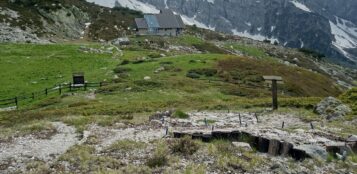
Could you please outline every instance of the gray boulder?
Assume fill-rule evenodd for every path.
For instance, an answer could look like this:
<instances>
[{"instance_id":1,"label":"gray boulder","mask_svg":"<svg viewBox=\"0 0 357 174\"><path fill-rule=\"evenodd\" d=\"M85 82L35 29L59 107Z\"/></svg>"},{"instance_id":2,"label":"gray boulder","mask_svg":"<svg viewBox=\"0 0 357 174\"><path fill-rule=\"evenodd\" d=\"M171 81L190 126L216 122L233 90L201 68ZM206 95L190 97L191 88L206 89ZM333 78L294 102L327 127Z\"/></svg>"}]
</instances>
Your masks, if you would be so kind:
<instances>
[{"instance_id":1,"label":"gray boulder","mask_svg":"<svg viewBox=\"0 0 357 174\"><path fill-rule=\"evenodd\" d=\"M301 145L297 147L294 148L297 149L307 152L306 153L306 154L313 158L318 159L327 159L328 154L325 148L321 147L322 146L312 145Z\"/></svg>"},{"instance_id":2,"label":"gray boulder","mask_svg":"<svg viewBox=\"0 0 357 174\"><path fill-rule=\"evenodd\" d=\"M327 120L331 120L339 118L344 116L348 114L351 110L348 106L344 104L339 100L333 97L328 97L324 99L319 103L318 103L314 110L314 112L325 117Z\"/></svg>"}]
</instances>

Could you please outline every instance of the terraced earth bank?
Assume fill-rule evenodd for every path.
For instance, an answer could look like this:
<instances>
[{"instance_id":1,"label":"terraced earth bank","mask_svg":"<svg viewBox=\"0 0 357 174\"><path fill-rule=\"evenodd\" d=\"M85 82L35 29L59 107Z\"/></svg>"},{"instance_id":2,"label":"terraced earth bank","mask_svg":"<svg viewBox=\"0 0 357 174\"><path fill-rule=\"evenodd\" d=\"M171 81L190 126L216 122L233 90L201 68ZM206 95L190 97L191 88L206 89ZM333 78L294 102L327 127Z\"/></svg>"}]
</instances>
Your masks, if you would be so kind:
<instances>
[{"instance_id":1,"label":"terraced earth bank","mask_svg":"<svg viewBox=\"0 0 357 174\"><path fill-rule=\"evenodd\" d=\"M319 129L312 129L310 124L302 121L293 114L283 114L266 112L262 113L256 113L229 111L204 111L188 113L186 118L175 118L170 110L151 116L149 121L139 125L120 123L107 127L92 124L79 136L74 127L68 126L60 122L53 122L56 131L46 137L40 137L33 135L15 138L10 141L1 143L0 155L1 173L19 172L70 173L83 173L97 171L104 173L112 172L117 173L134 172L132 173L179 172L224 173L229 171L233 172L264 173L283 171L289 173L296 173L301 172L314 173L353 172L355 165L352 161L350 169L339 163L323 163L329 158L329 153L335 152L327 147L333 146L339 148L344 147L345 139L331 134L332 129L322 126L317 122L311 122ZM284 128L281 127L284 121Z\"/></svg>"}]
</instances>

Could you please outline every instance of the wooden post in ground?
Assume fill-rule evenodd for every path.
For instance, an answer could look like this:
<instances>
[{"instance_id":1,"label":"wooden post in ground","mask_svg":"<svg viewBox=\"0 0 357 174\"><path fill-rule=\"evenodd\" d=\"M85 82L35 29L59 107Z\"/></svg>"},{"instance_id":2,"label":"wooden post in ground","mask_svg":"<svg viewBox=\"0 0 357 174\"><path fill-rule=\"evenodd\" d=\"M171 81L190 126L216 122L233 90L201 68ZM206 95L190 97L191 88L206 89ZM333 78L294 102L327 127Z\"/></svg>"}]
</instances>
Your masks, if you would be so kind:
<instances>
[{"instance_id":1,"label":"wooden post in ground","mask_svg":"<svg viewBox=\"0 0 357 174\"><path fill-rule=\"evenodd\" d=\"M86 92L87 88L87 83L84 83L84 89Z\"/></svg>"},{"instance_id":2,"label":"wooden post in ground","mask_svg":"<svg viewBox=\"0 0 357 174\"><path fill-rule=\"evenodd\" d=\"M32 98L34 101L35 97L35 93L32 93Z\"/></svg>"},{"instance_id":3,"label":"wooden post in ground","mask_svg":"<svg viewBox=\"0 0 357 174\"><path fill-rule=\"evenodd\" d=\"M69 86L69 90L72 91L72 83L70 83Z\"/></svg>"},{"instance_id":4,"label":"wooden post in ground","mask_svg":"<svg viewBox=\"0 0 357 174\"><path fill-rule=\"evenodd\" d=\"M242 126L241 114L239 112L239 118L240 126Z\"/></svg>"},{"instance_id":5,"label":"wooden post in ground","mask_svg":"<svg viewBox=\"0 0 357 174\"><path fill-rule=\"evenodd\" d=\"M59 84L59 93L61 96L62 92L62 86L63 85Z\"/></svg>"},{"instance_id":6,"label":"wooden post in ground","mask_svg":"<svg viewBox=\"0 0 357 174\"><path fill-rule=\"evenodd\" d=\"M259 123L259 121L257 113L254 113L257 123Z\"/></svg>"},{"instance_id":7,"label":"wooden post in ground","mask_svg":"<svg viewBox=\"0 0 357 174\"><path fill-rule=\"evenodd\" d=\"M14 100L15 100L16 108L18 108L18 97L15 97Z\"/></svg>"},{"instance_id":8,"label":"wooden post in ground","mask_svg":"<svg viewBox=\"0 0 357 174\"><path fill-rule=\"evenodd\" d=\"M46 97L48 94L48 89L46 87L45 92Z\"/></svg>"},{"instance_id":9,"label":"wooden post in ground","mask_svg":"<svg viewBox=\"0 0 357 174\"><path fill-rule=\"evenodd\" d=\"M277 110L278 108L278 83L284 83L281 81L283 81L282 77L278 76L263 76L263 77L266 82L271 84L272 92L272 108L273 110Z\"/></svg>"},{"instance_id":10,"label":"wooden post in ground","mask_svg":"<svg viewBox=\"0 0 357 174\"><path fill-rule=\"evenodd\" d=\"M272 100L273 110L277 110L278 108L278 103L277 88L277 80L272 80Z\"/></svg>"}]
</instances>

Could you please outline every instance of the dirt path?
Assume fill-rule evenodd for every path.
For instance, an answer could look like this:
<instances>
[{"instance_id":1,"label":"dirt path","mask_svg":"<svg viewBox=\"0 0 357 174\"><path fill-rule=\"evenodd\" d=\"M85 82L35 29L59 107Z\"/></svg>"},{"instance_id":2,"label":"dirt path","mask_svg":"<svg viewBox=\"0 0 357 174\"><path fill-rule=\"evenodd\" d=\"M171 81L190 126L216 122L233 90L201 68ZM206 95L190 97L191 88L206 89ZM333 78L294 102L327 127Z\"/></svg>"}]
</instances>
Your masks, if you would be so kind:
<instances>
[{"instance_id":1,"label":"dirt path","mask_svg":"<svg viewBox=\"0 0 357 174\"><path fill-rule=\"evenodd\" d=\"M56 159L59 155L64 153L72 146L79 142L78 135L75 131L75 127L71 127L59 122L54 122L53 125L57 130L57 134L53 135L50 139L38 139L33 136L20 137L16 138L10 143L4 143L0 144L0 165L6 165L6 164L14 168L21 169L25 166L28 161L36 159L36 160L49 161Z\"/></svg>"}]
</instances>

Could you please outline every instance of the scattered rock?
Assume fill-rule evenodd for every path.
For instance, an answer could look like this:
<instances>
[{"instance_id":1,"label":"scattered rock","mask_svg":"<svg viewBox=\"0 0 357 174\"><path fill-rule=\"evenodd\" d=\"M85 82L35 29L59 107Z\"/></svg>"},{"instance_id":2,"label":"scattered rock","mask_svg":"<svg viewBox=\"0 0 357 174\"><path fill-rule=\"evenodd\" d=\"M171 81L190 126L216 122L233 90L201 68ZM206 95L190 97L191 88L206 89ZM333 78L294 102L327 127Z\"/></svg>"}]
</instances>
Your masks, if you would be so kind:
<instances>
[{"instance_id":1,"label":"scattered rock","mask_svg":"<svg viewBox=\"0 0 357 174\"><path fill-rule=\"evenodd\" d=\"M165 117L171 117L173 113L173 111L169 110L167 111L161 112L157 112L151 116L149 118L150 122L152 120L161 120Z\"/></svg>"},{"instance_id":2,"label":"scattered rock","mask_svg":"<svg viewBox=\"0 0 357 174\"><path fill-rule=\"evenodd\" d=\"M129 45L130 43L130 41L128 37L121 37L123 38L118 38L113 40L112 43L112 44L119 45Z\"/></svg>"},{"instance_id":3,"label":"scattered rock","mask_svg":"<svg viewBox=\"0 0 357 174\"><path fill-rule=\"evenodd\" d=\"M357 142L357 135L352 135L348 137L346 141L349 142Z\"/></svg>"},{"instance_id":4,"label":"scattered rock","mask_svg":"<svg viewBox=\"0 0 357 174\"><path fill-rule=\"evenodd\" d=\"M247 143L243 142L232 142L233 146L239 148L241 148L245 150L250 151L252 150L251 146Z\"/></svg>"},{"instance_id":5,"label":"scattered rock","mask_svg":"<svg viewBox=\"0 0 357 174\"><path fill-rule=\"evenodd\" d=\"M150 76L146 76L145 75L144 80L151 80L151 77Z\"/></svg>"},{"instance_id":6,"label":"scattered rock","mask_svg":"<svg viewBox=\"0 0 357 174\"><path fill-rule=\"evenodd\" d=\"M165 71L165 67L160 67L153 72L155 73L159 73L163 71Z\"/></svg>"},{"instance_id":7,"label":"scattered rock","mask_svg":"<svg viewBox=\"0 0 357 174\"><path fill-rule=\"evenodd\" d=\"M323 148L323 147L315 145L301 145L297 147L294 148L300 150L301 150L306 152L307 154L308 155L313 158L322 159L327 159L328 154L326 150L326 149Z\"/></svg>"},{"instance_id":8,"label":"scattered rock","mask_svg":"<svg viewBox=\"0 0 357 174\"><path fill-rule=\"evenodd\" d=\"M95 48L91 48L86 46L80 46L79 51L83 52L84 53L102 54L113 54L113 49L114 49L113 47L109 47L107 48L103 47L99 49Z\"/></svg>"},{"instance_id":9,"label":"scattered rock","mask_svg":"<svg viewBox=\"0 0 357 174\"><path fill-rule=\"evenodd\" d=\"M315 113L319 114L325 117L326 117L327 120L331 120L339 118L344 116L351 112L351 110L348 106L344 104L339 100L333 97L328 97L324 99L315 107Z\"/></svg>"}]
</instances>

